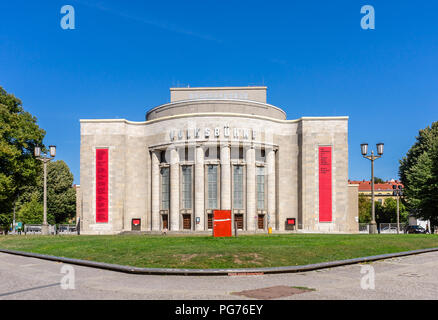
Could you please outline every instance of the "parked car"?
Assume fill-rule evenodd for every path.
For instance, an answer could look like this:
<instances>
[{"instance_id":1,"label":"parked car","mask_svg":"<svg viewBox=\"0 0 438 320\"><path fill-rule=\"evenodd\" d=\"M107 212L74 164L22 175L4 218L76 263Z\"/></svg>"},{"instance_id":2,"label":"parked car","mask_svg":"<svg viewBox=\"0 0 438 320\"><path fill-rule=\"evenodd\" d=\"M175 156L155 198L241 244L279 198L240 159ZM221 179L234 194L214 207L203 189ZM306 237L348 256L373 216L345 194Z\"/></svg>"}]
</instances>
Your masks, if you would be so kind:
<instances>
[{"instance_id":1,"label":"parked car","mask_svg":"<svg viewBox=\"0 0 438 320\"><path fill-rule=\"evenodd\" d=\"M395 227L386 227L382 229L379 231L382 233L397 233L397 228Z\"/></svg>"},{"instance_id":2,"label":"parked car","mask_svg":"<svg viewBox=\"0 0 438 320\"><path fill-rule=\"evenodd\" d=\"M405 233L410 234L425 234L426 232L426 230L422 227L418 225L411 225L406 228Z\"/></svg>"}]
</instances>

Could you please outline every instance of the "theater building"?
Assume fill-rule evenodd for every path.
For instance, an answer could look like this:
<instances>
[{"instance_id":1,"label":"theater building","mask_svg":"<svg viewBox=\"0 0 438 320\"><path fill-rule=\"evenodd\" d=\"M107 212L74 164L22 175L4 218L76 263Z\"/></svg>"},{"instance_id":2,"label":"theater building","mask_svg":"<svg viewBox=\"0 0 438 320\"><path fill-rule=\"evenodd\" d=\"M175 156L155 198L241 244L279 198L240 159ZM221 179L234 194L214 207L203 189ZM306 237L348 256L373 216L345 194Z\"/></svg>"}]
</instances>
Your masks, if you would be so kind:
<instances>
[{"instance_id":1,"label":"theater building","mask_svg":"<svg viewBox=\"0 0 438 320\"><path fill-rule=\"evenodd\" d=\"M144 122L134 122L122 119L81 120L80 189L80 234L115 234L127 231L161 232L164 228L170 232L211 232L213 224L213 209L232 210L232 225L243 233L266 232L270 227L274 232L358 232L357 186L348 186L348 117L305 117L288 121L283 110L266 102L266 87L224 87L219 88L170 88L170 102L150 109Z\"/></svg>"}]
</instances>

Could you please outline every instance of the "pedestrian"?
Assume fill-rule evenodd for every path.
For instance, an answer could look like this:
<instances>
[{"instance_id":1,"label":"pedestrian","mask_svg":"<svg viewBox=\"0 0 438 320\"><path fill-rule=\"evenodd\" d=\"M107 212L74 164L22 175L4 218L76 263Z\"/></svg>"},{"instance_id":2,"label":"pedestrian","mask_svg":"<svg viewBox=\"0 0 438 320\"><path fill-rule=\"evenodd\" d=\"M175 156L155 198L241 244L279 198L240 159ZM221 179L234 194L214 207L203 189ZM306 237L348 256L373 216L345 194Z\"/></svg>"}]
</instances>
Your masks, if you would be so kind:
<instances>
[{"instance_id":1,"label":"pedestrian","mask_svg":"<svg viewBox=\"0 0 438 320\"><path fill-rule=\"evenodd\" d=\"M429 226L427 222L426 224L426 234L430 234L429 230Z\"/></svg>"}]
</instances>

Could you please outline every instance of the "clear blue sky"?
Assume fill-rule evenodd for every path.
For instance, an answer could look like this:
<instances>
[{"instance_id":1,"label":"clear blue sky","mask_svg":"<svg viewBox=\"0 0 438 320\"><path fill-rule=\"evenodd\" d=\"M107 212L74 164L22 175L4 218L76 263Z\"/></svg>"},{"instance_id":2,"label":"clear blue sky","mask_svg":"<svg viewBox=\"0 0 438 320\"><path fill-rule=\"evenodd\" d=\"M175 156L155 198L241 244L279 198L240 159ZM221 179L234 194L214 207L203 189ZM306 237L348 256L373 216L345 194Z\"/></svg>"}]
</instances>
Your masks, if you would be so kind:
<instances>
[{"instance_id":1,"label":"clear blue sky","mask_svg":"<svg viewBox=\"0 0 438 320\"><path fill-rule=\"evenodd\" d=\"M80 137L79 118L122 118L143 122L146 109L169 101L169 87L179 85L202 86L231 86L268 85L268 102L284 109L290 120L305 116L349 116L349 178L354 179L369 179L371 163L360 156L360 142L367 141L375 150L375 142L385 142L385 156L376 162L375 175L385 179L397 178L399 160L414 142L419 130L438 120L438 1L347 0L319 1L142 1L138 0L122 1L65 0L29 1L0 1L0 85L21 99L25 108L38 118L39 125L47 131L44 143L58 145L58 158L66 161L75 176L75 183L79 183ZM61 7L67 4L75 6L76 30L64 30L60 28ZM364 4L374 5L376 21L375 30L362 30L360 9Z\"/></svg>"}]
</instances>

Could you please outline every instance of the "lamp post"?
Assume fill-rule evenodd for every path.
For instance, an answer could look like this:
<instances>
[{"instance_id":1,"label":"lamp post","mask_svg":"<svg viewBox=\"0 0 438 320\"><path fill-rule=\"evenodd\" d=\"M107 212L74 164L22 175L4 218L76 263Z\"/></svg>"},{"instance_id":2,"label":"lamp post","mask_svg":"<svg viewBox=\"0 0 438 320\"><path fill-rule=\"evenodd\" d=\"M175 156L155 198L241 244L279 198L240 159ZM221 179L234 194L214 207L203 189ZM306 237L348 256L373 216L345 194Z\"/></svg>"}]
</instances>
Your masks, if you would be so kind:
<instances>
[{"instance_id":1,"label":"lamp post","mask_svg":"<svg viewBox=\"0 0 438 320\"><path fill-rule=\"evenodd\" d=\"M398 185L398 187L395 185L393 185L393 195L396 196L397 196L397 233L398 235L400 231L399 216L399 199L403 194L403 190L401 185Z\"/></svg>"},{"instance_id":2,"label":"lamp post","mask_svg":"<svg viewBox=\"0 0 438 320\"><path fill-rule=\"evenodd\" d=\"M49 145L49 155L51 156L42 155L41 152L41 148L39 147L35 147L34 152L35 158L43 162L44 172L44 181L43 212L43 221L42 230L41 230L43 235L48 235L49 233L49 227L47 221L47 163L51 161L56 155L56 146L51 145L50 147Z\"/></svg>"},{"instance_id":3,"label":"lamp post","mask_svg":"<svg viewBox=\"0 0 438 320\"><path fill-rule=\"evenodd\" d=\"M371 186L372 216L372 220L370 224L369 234L376 234L377 232L377 225L375 219L375 212L374 191L374 161L380 158L383 154L384 143L378 143L376 144L377 150L378 155L374 155L374 151L371 151L371 155L367 155L368 151L368 145L367 143L363 143L362 145L361 143L361 152L364 158L365 158L371 161Z\"/></svg>"}]
</instances>

